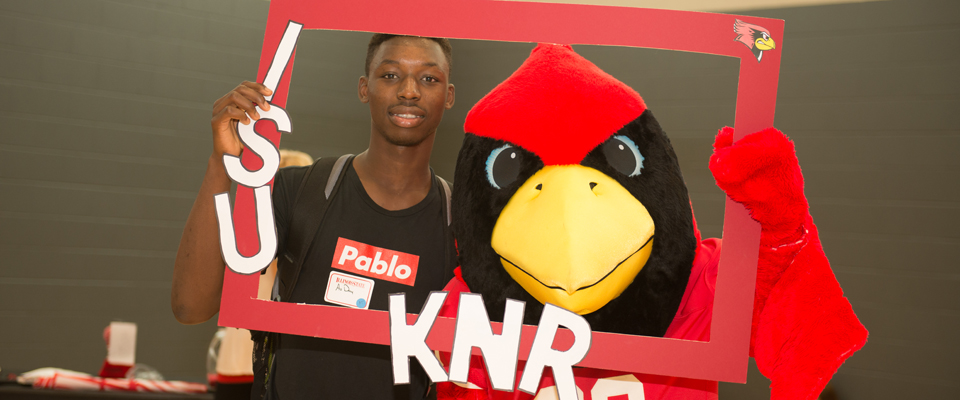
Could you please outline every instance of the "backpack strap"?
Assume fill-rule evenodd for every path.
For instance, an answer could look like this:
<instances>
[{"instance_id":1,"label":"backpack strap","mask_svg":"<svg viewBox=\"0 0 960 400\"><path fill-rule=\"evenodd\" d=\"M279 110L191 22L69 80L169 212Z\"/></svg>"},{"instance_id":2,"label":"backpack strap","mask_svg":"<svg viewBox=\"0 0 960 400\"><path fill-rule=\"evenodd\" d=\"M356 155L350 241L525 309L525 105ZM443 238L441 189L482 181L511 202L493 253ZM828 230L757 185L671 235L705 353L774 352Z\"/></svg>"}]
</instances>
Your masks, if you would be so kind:
<instances>
[{"instance_id":1,"label":"backpack strap","mask_svg":"<svg viewBox=\"0 0 960 400\"><path fill-rule=\"evenodd\" d=\"M353 155L345 155L338 158L327 157L318 160L308 168L301 181L294 200L293 211L286 239L286 247L281 254L277 254L278 270L275 278L272 297L275 302L283 298L290 298L299 275L306 254L322 222L329 200L338 188L343 169L347 162L352 160ZM251 399L262 399L267 398L266 394L271 391L271 371L273 370L274 356L280 337L278 333L251 330L251 336L254 343L253 356L253 368L254 380L251 390Z\"/></svg>"},{"instance_id":2,"label":"backpack strap","mask_svg":"<svg viewBox=\"0 0 960 400\"><path fill-rule=\"evenodd\" d=\"M446 225L449 229L452 223L451 206L452 185L442 178L438 176L437 177L441 186L441 192L445 199L445 206L444 211L446 218Z\"/></svg>"},{"instance_id":3,"label":"backpack strap","mask_svg":"<svg viewBox=\"0 0 960 400\"><path fill-rule=\"evenodd\" d=\"M329 157L320 159L310 166L302 179L294 201L290 224L285 241L285 249L278 256L278 272L274 287L274 300L289 299L297 282L306 255L321 225L331 197L335 194L340 185L344 168L353 158L352 153L337 158Z\"/></svg>"},{"instance_id":4,"label":"backpack strap","mask_svg":"<svg viewBox=\"0 0 960 400\"><path fill-rule=\"evenodd\" d=\"M451 222L452 224L451 198L452 194L452 184L439 176L435 176L440 185L440 190L444 201L441 206L443 214L446 218L446 223L443 227L445 250L445 259L447 262L447 266L444 270L444 282L450 281L454 276L453 270L459 265L458 260L458 255L456 247L456 242L453 236Z\"/></svg>"}]
</instances>

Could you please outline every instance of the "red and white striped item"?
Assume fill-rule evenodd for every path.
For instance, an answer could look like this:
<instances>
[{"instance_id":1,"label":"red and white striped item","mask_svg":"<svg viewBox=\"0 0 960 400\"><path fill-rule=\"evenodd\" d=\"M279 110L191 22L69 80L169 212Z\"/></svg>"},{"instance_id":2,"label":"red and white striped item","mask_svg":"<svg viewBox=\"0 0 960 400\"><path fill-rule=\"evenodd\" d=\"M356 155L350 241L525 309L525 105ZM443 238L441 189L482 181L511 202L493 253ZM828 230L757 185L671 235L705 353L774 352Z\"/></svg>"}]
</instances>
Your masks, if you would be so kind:
<instances>
[{"instance_id":1,"label":"red and white striped item","mask_svg":"<svg viewBox=\"0 0 960 400\"><path fill-rule=\"evenodd\" d=\"M53 369L44 369L43 373L35 373L25 379L23 383L31 384L35 388L77 390L110 391L155 392L170 393L207 393L207 386L199 383L175 381L131 379L107 378L95 377L90 375L72 371Z\"/></svg>"}]
</instances>

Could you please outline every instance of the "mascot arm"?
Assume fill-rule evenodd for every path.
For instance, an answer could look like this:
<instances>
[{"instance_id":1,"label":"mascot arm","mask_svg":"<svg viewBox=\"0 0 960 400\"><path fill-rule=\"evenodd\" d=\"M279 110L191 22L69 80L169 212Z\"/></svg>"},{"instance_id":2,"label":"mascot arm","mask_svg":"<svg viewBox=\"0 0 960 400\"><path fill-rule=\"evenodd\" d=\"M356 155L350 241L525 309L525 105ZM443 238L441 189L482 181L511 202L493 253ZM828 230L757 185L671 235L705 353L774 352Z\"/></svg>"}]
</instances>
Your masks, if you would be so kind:
<instances>
[{"instance_id":1,"label":"mascot arm","mask_svg":"<svg viewBox=\"0 0 960 400\"><path fill-rule=\"evenodd\" d=\"M778 130L771 128L748 135L733 144L733 128L723 128L717 136L709 166L718 184L732 200L742 203L761 225L761 235L750 351L762 373L771 380L771 399L815 399L845 359L865 344L867 333L845 298L824 254L803 193L803 179L792 142Z\"/></svg>"},{"instance_id":2,"label":"mascot arm","mask_svg":"<svg viewBox=\"0 0 960 400\"><path fill-rule=\"evenodd\" d=\"M786 268L791 265L799 250L806 244L807 234L804 223L808 214L808 204L803 192L803 181L793 144L784 134L773 128L750 134L733 144L733 128L725 127L717 135L709 165L718 185L731 199L744 205L752 217L761 224L761 240L759 253L753 323L751 333L751 357L760 315L771 290L777 283Z\"/></svg>"}]
</instances>

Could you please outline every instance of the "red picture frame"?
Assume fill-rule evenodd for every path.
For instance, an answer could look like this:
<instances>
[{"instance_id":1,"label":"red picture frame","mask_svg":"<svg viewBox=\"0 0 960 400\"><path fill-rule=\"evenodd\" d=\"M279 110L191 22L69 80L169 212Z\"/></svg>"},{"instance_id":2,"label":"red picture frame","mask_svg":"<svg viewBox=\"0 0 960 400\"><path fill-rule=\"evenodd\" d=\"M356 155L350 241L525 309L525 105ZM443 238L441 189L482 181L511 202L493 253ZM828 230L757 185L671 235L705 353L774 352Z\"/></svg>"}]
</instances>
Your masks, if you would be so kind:
<instances>
[{"instance_id":1,"label":"red picture frame","mask_svg":"<svg viewBox=\"0 0 960 400\"><path fill-rule=\"evenodd\" d=\"M740 59L735 124L737 137L773 126L784 24L782 20L706 13L620 7L476 0L407 0L401 8L385 0L330 1L322 0L272 0L270 8L257 80L263 82L288 23L293 20L307 29L362 31L479 40L627 46L703 53ZM591 350L578 366L669 376L743 383L746 378L760 228L741 205L726 199L722 251L716 285L715 302L709 342L593 332ZM390 345L388 312L338 307L257 300L258 275L240 275L226 268L218 324L225 326L378 344ZM244 255L256 254L259 247L252 187L237 187L233 216L239 252ZM735 41L734 24L737 19L764 27L779 45L776 51L766 51L760 61L744 43ZM456 320L439 316L426 342L431 349L447 351L451 350ZM291 56L270 103L285 108L293 63ZM526 359L536 331L536 326L523 326L519 359ZM257 169L262 161L248 151L241 158L247 169ZM279 147L280 135L274 128L257 129ZM560 331L555 347L569 346L573 336ZM348 324L328 324L323 321L352 321ZM407 316L411 325L418 316L411 314Z\"/></svg>"}]
</instances>

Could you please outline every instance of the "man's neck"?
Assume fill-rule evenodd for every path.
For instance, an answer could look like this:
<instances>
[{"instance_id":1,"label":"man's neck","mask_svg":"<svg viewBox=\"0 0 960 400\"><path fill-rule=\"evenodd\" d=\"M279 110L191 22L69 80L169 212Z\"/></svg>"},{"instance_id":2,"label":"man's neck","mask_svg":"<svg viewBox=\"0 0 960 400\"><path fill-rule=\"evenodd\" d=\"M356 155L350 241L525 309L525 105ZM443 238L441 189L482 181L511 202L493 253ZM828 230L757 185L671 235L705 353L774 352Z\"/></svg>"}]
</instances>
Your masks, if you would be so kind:
<instances>
[{"instance_id":1,"label":"man's neck","mask_svg":"<svg viewBox=\"0 0 960 400\"><path fill-rule=\"evenodd\" d=\"M433 143L432 137L415 146L398 146L373 139L368 149L354 158L353 166L358 175L365 190L372 200L385 209L390 210L402 210L416 205L426 197L432 185L429 161Z\"/></svg>"}]
</instances>

